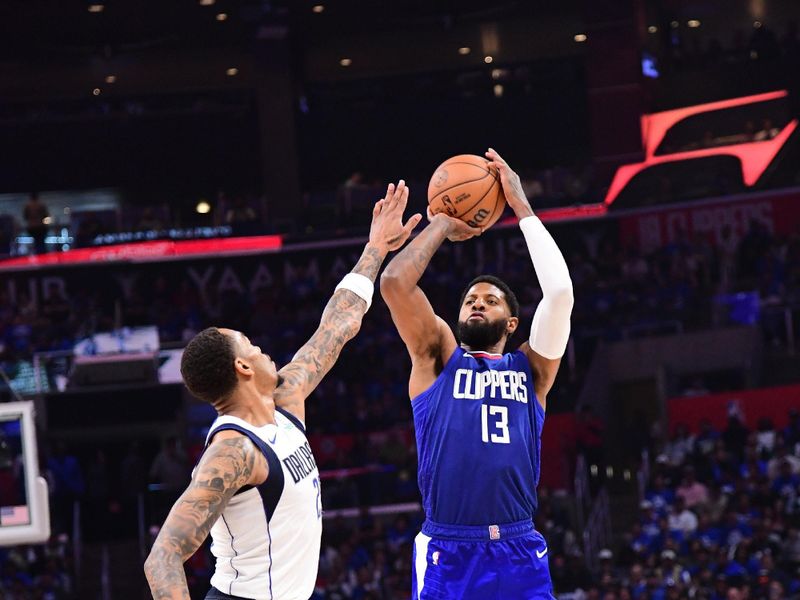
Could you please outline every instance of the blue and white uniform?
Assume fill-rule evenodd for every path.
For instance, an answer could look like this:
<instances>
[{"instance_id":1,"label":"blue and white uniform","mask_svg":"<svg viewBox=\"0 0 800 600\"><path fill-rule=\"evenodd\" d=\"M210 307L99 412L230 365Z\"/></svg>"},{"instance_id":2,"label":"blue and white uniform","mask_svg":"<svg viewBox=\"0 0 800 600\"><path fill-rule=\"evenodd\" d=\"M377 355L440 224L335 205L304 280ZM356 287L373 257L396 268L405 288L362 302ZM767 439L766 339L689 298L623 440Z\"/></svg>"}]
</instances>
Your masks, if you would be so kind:
<instances>
[{"instance_id":1,"label":"blue and white uniform","mask_svg":"<svg viewBox=\"0 0 800 600\"><path fill-rule=\"evenodd\" d=\"M418 479L426 520L415 541L412 589L414 599L513 599L554 598L547 560L547 546L542 536L534 530L532 520L537 508L536 488L540 471L541 435L545 414L535 395L531 368L527 357L520 351L502 355L467 351L457 348L432 386L412 400L419 464Z\"/></svg>"},{"instance_id":2,"label":"blue and white uniform","mask_svg":"<svg viewBox=\"0 0 800 600\"><path fill-rule=\"evenodd\" d=\"M246 435L264 455L270 468L267 480L258 487L246 486L234 495L211 530L212 543L211 550L216 559L215 573L211 579L212 589L207 598L241 598L257 600L307 600L313 592L316 580L321 542L321 492L319 474L301 420L279 407L275 413L276 424L256 427L236 417L220 416L211 426L207 440L220 431L233 430Z\"/></svg>"}]
</instances>

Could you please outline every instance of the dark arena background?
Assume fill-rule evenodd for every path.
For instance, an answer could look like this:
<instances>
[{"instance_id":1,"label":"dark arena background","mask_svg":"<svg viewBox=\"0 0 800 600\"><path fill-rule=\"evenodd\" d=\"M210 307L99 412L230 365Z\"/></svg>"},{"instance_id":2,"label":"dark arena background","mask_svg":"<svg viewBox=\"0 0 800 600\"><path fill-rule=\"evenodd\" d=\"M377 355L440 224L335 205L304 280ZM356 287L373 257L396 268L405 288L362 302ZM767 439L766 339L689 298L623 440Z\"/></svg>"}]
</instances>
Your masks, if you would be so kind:
<instances>
[{"instance_id":1,"label":"dark arena background","mask_svg":"<svg viewBox=\"0 0 800 600\"><path fill-rule=\"evenodd\" d=\"M4 0L0 5L0 474L0 538L27 519L35 470L24 465L23 447L38 449L38 474L47 481L51 533L43 544L0 546L0 598L10 600L137 600L150 597L142 566L169 508L187 485L216 412L186 391L179 370L182 349L196 333L213 324L241 330L283 366L316 328L323 306L366 242L372 207L390 183L404 177L411 189L407 214L425 211L427 183L437 165L452 155L497 149L520 175L524 192L568 260L575 300L569 345L547 405L536 528L546 537L555 595L560 599L800 599L800 4L795 0L391 0ZM322 477L323 539L314 600L406 600L411 594L412 544L422 522L414 431L407 385L410 361L378 291L359 333L307 403L308 436ZM478 273L497 273L521 299L521 328L512 345L525 341L541 292L513 212L477 239L442 245L420 283L438 314L455 323L459 290ZM184 565L192 599L205 597L214 565L208 542ZM33 402L36 437L31 440L3 408Z\"/></svg>"}]
</instances>

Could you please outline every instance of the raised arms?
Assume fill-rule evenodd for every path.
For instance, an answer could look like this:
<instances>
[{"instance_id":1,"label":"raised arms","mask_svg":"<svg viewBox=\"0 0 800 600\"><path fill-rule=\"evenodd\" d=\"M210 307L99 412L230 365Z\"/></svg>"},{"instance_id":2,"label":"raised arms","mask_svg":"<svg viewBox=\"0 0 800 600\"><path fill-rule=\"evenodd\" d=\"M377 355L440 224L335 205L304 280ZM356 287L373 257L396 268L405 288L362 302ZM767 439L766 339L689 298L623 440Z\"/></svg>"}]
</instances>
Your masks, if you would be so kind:
<instances>
[{"instance_id":1,"label":"raised arms","mask_svg":"<svg viewBox=\"0 0 800 600\"><path fill-rule=\"evenodd\" d=\"M266 479L268 466L262 454L249 439L235 432L220 432L205 452L193 475L190 485L172 508L157 538L145 563L145 572L154 600L190 600L183 567L183 563L199 548L232 496L245 484L258 484Z\"/></svg>"},{"instance_id":2,"label":"raised arms","mask_svg":"<svg viewBox=\"0 0 800 600\"><path fill-rule=\"evenodd\" d=\"M524 235L543 294L543 298L537 308L533 319L529 341L522 344L520 348L528 358L535 376L535 391L540 402L545 405L547 395L553 384L569 338L571 313L574 302L572 284L567 266L561 253L552 237L535 215L522 189L519 176L514 172L496 151L489 149L486 156L498 170L507 201L520 221L520 227Z\"/></svg>"},{"instance_id":3,"label":"raised arms","mask_svg":"<svg viewBox=\"0 0 800 600\"><path fill-rule=\"evenodd\" d=\"M413 398L431 385L444 363L456 347L456 340L449 326L436 314L418 283L434 254L446 238L458 242L480 234L480 230L468 226L462 221L440 214L434 216L429 213L430 223L410 244L391 260L381 277L380 287L382 296L390 309L393 321L412 358L412 371L409 386L409 394Z\"/></svg>"},{"instance_id":4,"label":"raised arms","mask_svg":"<svg viewBox=\"0 0 800 600\"><path fill-rule=\"evenodd\" d=\"M275 405L290 411L301 419L305 416L304 401L335 363L344 345L357 334L367 307L366 301L350 289L337 289L324 309L319 326L307 343L296 353L291 362L279 371L279 383L274 396ZM374 282L387 254L403 245L422 216L418 214L412 216L405 225L401 222L408 198L408 189L402 179L396 187L390 183L385 198L376 203L373 214L369 241L352 272Z\"/></svg>"}]
</instances>

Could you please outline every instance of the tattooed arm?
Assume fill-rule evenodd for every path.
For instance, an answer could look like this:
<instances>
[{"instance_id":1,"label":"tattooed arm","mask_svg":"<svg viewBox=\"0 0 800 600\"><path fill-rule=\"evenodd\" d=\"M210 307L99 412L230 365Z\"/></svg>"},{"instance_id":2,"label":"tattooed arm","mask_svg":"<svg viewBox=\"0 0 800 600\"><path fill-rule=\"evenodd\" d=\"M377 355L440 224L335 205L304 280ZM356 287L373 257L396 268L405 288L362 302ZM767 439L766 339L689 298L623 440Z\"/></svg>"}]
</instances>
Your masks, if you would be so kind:
<instances>
[{"instance_id":1,"label":"tattooed arm","mask_svg":"<svg viewBox=\"0 0 800 600\"><path fill-rule=\"evenodd\" d=\"M248 438L236 432L223 431L216 435L204 454L193 475L192 481L187 489L174 505L159 534L144 565L145 572L154 600L190 600L183 564L201 545L212 527L235 492L246 484L258 485L267 479L268 469L266 461L261 453Z\"/></svg>"},{"instance_id":2,"label":"tattooed arm","mask_svg":"<svg viewBox=\"0 0 800 600\"><path fill-rule=\"evenodd\" d=\"M456 341L451 329L434 311L430 303L418 284L433 255L445 240L461 241L480 234L480 230L468 226L463 222L440 213L434 216L429 213L430 223L419 235L388 264L381 277L380 288L381 294L389 308L394 322L412 358L412 371L409 386L409 394L412 399L430 386L438 375L442 367L456 347Z\"/></svg>"},{"instance_id":3,"label":"tattooed arm","mask_svg":"<svg viewBox=\"0 0 800 600\"><path fill-rule=\"evenodd\" d=\"M301 419L305 418L304 402L335 363L344 345L357 334L367 307L366 301L348 289L340 289L335 291L324 310L318 328L306 344L296 353L291 362L279 371L279 383L274 395L275 405L290 411ZM409 191L402 179L396 187L390 183L385 198L378 201L374 207L369 240L359 260L351 272L361 275L374 282L387 253L401 247L422 217L417 214L411 217L406 224L402 224L402 218L407 202Z\"/></svg>"}]
</instances>

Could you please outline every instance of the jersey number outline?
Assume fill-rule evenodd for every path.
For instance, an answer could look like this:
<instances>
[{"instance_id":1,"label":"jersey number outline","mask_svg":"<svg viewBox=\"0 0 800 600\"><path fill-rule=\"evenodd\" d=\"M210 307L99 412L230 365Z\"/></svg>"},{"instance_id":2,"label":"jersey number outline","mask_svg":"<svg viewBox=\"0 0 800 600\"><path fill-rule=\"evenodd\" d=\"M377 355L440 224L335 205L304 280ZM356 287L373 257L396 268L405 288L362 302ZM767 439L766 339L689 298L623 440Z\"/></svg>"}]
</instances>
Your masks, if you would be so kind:
<instances>
[{"instance_id":1,"label":"jersey number outline","mask_svg":"<svg viewBox=\"0 0 800 600\"><path fill-rule=\"evenodd\" d=\"M487 443L510 444L510 439L508 425L508 407L504 406L489 405L483 404L481 410L482 442ZM501 434L493 433L489 434L488 420L489 415L499 415L498 419L494 421L493 425L495 430L500 430Z\"/></svg>"},{"instance_id":2,"label":"jersey number outline","mask_svg":"<svg viewBox=\"0 0 800 600\"><path fill-rule=\"evenodd\" d=\"M315 506L318 520L321 516L321 486L319 478L313 478L313 484L317 492L315 502Z\"/></svg>"}]
</instances>

